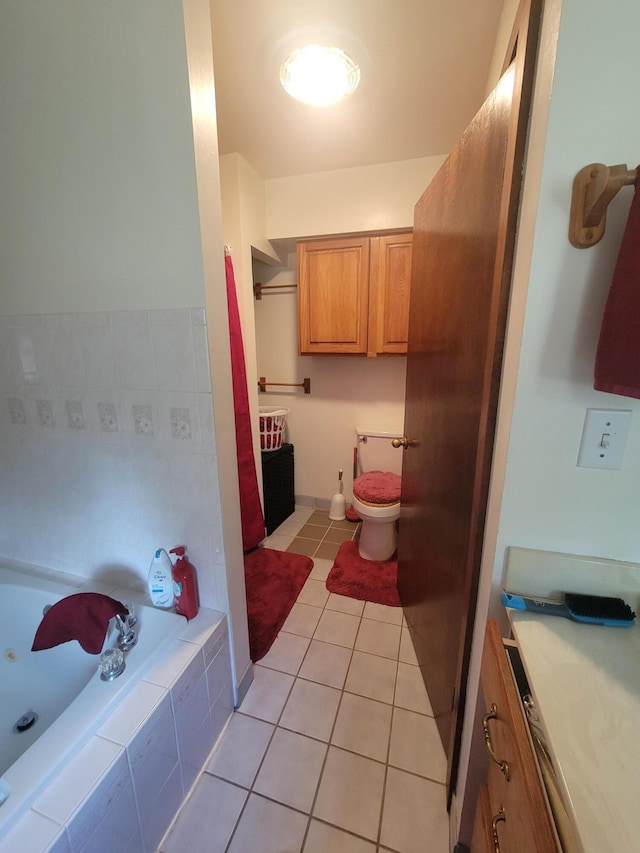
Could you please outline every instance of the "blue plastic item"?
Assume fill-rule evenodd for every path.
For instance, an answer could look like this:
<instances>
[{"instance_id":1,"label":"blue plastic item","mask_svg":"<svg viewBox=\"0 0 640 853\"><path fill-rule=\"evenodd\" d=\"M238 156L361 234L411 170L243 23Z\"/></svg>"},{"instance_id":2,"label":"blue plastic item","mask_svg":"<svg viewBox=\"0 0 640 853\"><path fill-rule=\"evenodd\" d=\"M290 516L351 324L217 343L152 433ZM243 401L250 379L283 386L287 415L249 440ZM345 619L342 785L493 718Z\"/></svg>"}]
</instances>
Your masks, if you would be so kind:
<instances>
[{"instance_id":1,"label":"blue plastic item","mask_svg":"<svg viewBox=\"0 0 640 853\"><path fill-rule=\"evenodd\" d=\"M519 595L502 592L502 604L509 608L567 618L577 622L616 627L629 627L634 625L636 615L622 599L573 593L565 593L564 601L558 602L542 599L535 599Z\"/></svg>"}]
</instances>

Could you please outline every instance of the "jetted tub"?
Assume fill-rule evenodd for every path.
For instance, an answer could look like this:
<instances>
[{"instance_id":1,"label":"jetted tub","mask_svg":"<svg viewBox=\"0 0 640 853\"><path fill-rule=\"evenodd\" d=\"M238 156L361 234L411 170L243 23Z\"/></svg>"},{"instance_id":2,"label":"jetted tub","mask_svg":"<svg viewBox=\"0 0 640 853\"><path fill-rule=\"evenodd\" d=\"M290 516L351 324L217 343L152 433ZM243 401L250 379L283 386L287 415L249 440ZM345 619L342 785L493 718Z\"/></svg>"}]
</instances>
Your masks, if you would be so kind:
<instances>
[{"instance_id":1,"label":"jetted tub","mask_svg":"<svg viewBox=\"0 0 640 853\"><path fill-rule=\"evenodd\" d=\"M207 699L220 691L222 711L218 709L218 730L233 709L225 616L215 611L205 611L189 623L179 615L136 604L138 644L126 654L126 670L112 682L101 681L98 671L99 656L86 653L75 640L44 651L31 652L31 645L45 606L84 588L67 585L11 568L0 567L0 636L2 657L0 675L0 852L6 847L8 831L19 841L20 822L40 815L38 803L43 801L42 813L64 825L63 817L47 813L46 796L48 786L57 782L91 739L113 747L113 767L118 762L120 786L125 761L130 786L136 785L134 760L127 750L128 743L117 736L117 726L108 727L115 712L128 721L126 703L128 694L152 696L156 716L169 720L171 733L176 729L175 760L180 786L172 786L184 796L192 780L181 766L178 719L182 692L187 698L201 675ZM207 710L201 700L198 714L208 714L210 721L204 743L203 763L213 744L213 697ZM14 732L14 725L32 710L38 714L37 722L23 732ZM157 830L146 837L144 825L135 827L141 838L141 849L150 850L157 841ZM214 686L208 683L212 659L216 657L216 679L228 682ZM117 632L110 629L103 648L114 646ZM135 591L128 596L111 592L116 599L135 602ZM182 677L184 689L174 692ZM151 682L145 680L151 672Z\"/></svg>"}]
</instances>

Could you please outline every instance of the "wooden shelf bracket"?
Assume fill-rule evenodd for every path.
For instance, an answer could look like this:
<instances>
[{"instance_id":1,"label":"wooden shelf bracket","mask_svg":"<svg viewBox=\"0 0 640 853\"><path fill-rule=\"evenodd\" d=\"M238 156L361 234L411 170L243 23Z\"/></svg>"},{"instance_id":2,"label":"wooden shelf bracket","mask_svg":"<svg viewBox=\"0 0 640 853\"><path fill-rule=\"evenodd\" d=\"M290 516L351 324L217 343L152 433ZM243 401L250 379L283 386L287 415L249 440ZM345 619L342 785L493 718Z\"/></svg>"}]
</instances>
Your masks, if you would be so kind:
<instances>
[{"instance_id":1,"label":"wooden shelf bracket","mask_svg":"<svg viewBox=\"0 0 640 853\"><path fill-rule=\"evenodd\" d=\"M599 163L594 163L586 166L578 172L574 179L572 193L569 229L569 240L575 248L588 248L599 242L605 232L607 207L623 186L637 185L638 169L629 170L626 164L621 164L610 167Z\"/></svg>"}]
</instances>

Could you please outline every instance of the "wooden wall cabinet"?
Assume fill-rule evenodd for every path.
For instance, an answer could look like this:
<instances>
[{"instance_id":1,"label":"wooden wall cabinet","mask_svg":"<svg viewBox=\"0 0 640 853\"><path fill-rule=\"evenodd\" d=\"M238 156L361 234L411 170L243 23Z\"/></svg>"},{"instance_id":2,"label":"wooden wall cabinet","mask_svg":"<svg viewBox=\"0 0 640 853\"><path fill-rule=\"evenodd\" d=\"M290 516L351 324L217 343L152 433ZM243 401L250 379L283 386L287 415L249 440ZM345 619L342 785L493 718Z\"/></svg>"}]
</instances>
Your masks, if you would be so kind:
<instances>
[{"instance_id":1,"label":"wooden wall cabinet","mask_svg":"<svg viewBox=\"0 0 640 853\"><path fill-rule=\"evenodd\" d=\"M372 237L366 236L299 242L298 247L299 344L299 354L366 354L370 356L407 352L411 258L411 232Z\"/></svg>"},{"instance_id":2,"label":"wooden wall cabinet","mask_svg":"<svg viewBox=\"0 0 640 853\"><path fill-rule=\"evenodd\" d=\"M486 706L482 735L487 746L489 757L486 786L481 787L477 805L472 842L472 853L494 853L498 850L502 853L558 853L561 848L531 742L521 703L502 639L495 621L491 619L487 626L482 660L481 679Z\"/></svg>"}]
</instances>

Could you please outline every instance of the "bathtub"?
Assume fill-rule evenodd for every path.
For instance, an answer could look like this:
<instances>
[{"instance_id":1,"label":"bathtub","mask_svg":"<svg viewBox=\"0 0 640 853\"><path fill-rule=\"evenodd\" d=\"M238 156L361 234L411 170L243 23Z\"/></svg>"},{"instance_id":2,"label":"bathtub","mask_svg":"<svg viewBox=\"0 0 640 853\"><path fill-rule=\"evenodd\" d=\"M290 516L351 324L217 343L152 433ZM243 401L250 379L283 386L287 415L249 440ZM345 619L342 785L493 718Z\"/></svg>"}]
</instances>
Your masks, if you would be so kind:
<instances>
[{"instance_id":1,"label":"bathtub","mask_svg":"<svg viewBox=\"0 0 640 853\"><path fill-rule=\"evenodd\" d=\"M229 647L225 614L203 609L191 623L180 616L136 603L138 643L126 656L126 671L111 683L99 679L97 655L86 654L75 640L45 651L31 652L31 646L44 606L83 589L22 569L0 567L0 633L2 657L0 675L0 853L21 849L70 852L127 849L153 852L198 774L233 708ZM99 826L104 802L110 803L126 790L129 796L121 796L122 816L93 838L88 827ZM12 727L28 710L37 712L38 720L25 732L15 733ZM141 592L125 596L120 588L108 590L114 597L135 602ZM160 821L153 807L159 800L166 803ZM115 630L105 640L105 648L114 644ZM34 848L33 838L44 839Z\"/></svg>"}]
</instances>

